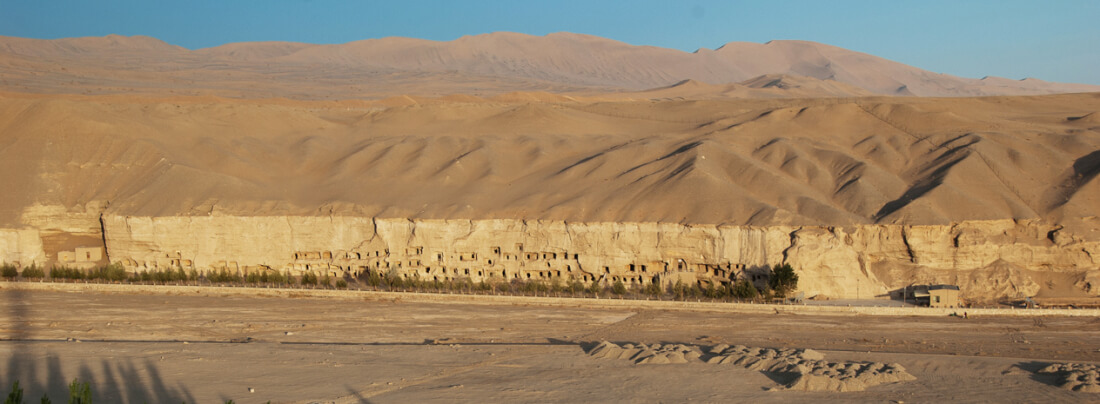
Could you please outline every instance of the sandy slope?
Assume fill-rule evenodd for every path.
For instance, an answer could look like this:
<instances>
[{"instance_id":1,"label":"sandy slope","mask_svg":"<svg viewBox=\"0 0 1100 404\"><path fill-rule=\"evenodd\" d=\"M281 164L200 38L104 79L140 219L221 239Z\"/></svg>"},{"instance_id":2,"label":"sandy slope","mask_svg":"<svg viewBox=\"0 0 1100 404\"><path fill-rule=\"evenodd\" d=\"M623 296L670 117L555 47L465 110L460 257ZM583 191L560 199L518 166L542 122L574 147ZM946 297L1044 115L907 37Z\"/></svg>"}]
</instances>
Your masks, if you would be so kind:
<instances>
[{"instance_id":1,"label":"sandy slope","mask_svg":"<svg viewBox=\"0 0 1100 404\"><path fill-rule=\"evenodd\" d=\"M1100 91L1100 86L1043 82L1037 79L1011 80L1000 78L972 79L934 73L874 56L814 42L798 41L772 41L764 44L732 42L714 50L702 49L692 53L648 46L635 46L599 37L567 33L538 36L501 32L441 42L406 38L381 38L331 45L272 42L238 43L191 51L147 37L112 36L50 40L0 37L0 91L55 93L108 94L125 93L207 95L254 98L283 97L301 99L374 99L407 94L437 96L456 93L491 95L515 91L549 91L558 92L639 90L669 86L688 79L711 83L737 83L772 74L808 77L824 81L825 95L837 95L838 86L859 89L857 94L843 88L844 95L858 95L863 92L888 95L951 96L1012 95Z\"/></svg>"},{"instance_id":2,"label":"sandy slope","mask_svg":"<svg viewBox=\"0 0 1100 404\"><path fill-rule=\"evenodd\" d=\"M461 97L419 101L413 98L375 102L234 101L215 98L158 98L5 95L0 98L0 164L5 188L22 190L0 194L3 225L15 225L24 208L34 203L75 207L91 201L108 201L112 212L137 215L211 214L335 214L419 218L532 218L580 221L665 221L689 223L768 224L946 223L968 219L1043 218L1054 220L1096 216L1100 190L1097 186L1100 96L1094 94L1033 97L930 99L907 98L649 101L564 101L549 94L516 94L496 99Z\"/></svg>"}]
</instances>

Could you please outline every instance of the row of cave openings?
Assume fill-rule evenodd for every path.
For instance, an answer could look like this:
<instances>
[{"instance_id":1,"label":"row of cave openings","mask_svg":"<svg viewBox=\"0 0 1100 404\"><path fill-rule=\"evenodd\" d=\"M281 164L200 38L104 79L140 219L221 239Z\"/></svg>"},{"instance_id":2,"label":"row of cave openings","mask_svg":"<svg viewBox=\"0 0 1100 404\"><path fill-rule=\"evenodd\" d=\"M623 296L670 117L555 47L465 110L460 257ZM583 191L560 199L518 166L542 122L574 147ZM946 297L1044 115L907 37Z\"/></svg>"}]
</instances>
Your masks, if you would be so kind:
<instances>
[{"instance_id":1,"label":"row of cave openings","mask_svg":"<svg viewBox=\"0 0 1100 404\"><path fill-rule=\"evenodd\" d=\"M352 260L377 259L390 256L390 249L385 249L365 253L352 251L351 252L339 251L335 253L331 251L301 251L293 253L294 261L345 260ZM579 254L575 253L571 255L567 252L523 252L523 244L516 244L518 253L502 252L501 247L492 247L490 255L501 257L506 261L517 261L521 259L528 261L545 260L569 260L571 256L574 261L579 259ZM464 252L456 254L459 261L478 261L478 252ZM405 257L414 256L423 258L424 252L424 247L407 247L405 253ZM438 252L434 254L436 262L445 262L445 253ZM495 262L489 257L485 262L491 266Z\"/></svg>"}]
</instances>

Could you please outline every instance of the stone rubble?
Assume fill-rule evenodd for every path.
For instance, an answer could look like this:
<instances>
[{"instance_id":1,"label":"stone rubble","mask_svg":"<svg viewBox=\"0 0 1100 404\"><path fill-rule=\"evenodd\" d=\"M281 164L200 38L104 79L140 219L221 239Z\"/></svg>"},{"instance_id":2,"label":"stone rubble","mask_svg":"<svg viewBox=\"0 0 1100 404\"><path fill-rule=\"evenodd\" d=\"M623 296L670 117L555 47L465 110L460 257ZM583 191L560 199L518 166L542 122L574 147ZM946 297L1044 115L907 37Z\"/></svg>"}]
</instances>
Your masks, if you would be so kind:
<instances>
[{"instance_id":1,"label":"stone rubble","mask_svg":"<svg viewBox=\"0 0 1100 404\"><path fill-rule=\"evenodd\" d=\"M630 360L638 364L663 364L688 363L729 364L767 373L794 374L795 379L782 388L790 390L815 391L835 391L839 392L860 391L876 385L917 380L899 364L891 364L863 362L831 362L824 360L824 354L810 349L786 349L752 348L741 345L730 346L725 344L716 345L705 350L698 346L681 344L619 344L603 341L587 352L592 357Z\"/></svg>"},{"instance_id":2,"label":"stone rubble","mask_svg":"<svg viewBox=\"0 0 1100 404\"><path fill-rule=\"evenodd\" d=\"M1100 393L1100 365L1096 365L1075 363L1054 363L1038 371L1039 373L1054 374L1061 375L1062 379L1059 387L1069 390L1079 392Z\"/></svg>"}]
</instances>

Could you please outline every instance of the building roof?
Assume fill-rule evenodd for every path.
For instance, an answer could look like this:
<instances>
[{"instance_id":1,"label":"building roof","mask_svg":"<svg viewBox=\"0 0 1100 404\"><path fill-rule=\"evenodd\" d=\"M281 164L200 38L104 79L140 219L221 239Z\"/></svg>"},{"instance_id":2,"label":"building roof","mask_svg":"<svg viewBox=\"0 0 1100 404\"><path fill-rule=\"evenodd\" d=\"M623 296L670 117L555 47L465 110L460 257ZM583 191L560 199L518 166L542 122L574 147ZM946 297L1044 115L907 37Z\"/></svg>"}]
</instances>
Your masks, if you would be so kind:
<instances>
[{"instance_id":1,"label":"building roof","mask_svg":"<svg viewBox=\"0 0 1100 404\"><path fill-rule=\"evenodd\" d=\"M951 285L942 284L938 285L931 285L927 288L931 291L932 290L941 290L945 289L950 290L956 290L956 291L960 290L958 286L956 285Z\"/></svg>"}]
</instances>

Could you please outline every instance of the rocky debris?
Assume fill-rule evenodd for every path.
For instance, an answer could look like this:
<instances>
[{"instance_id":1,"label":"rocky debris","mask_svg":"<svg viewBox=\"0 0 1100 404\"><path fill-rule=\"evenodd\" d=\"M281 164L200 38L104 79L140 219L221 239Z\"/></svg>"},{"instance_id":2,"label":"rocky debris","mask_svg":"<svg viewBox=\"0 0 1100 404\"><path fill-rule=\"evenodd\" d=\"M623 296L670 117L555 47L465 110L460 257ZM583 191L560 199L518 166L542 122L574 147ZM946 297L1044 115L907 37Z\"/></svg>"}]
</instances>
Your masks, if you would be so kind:
<instances>
[{"instance_id":1,"label":"rocky debris","mask_svg":"<svg viewBox=\"0 0 1100 404\"><path fill-rule=\"evenodd\" d=\"M892 364L860 362L826 362L822 353L809 349L788 349L754 348L741 345L732 346L721 344L704 349L698 346L681 344L650 345L629 343L622 345L603 341L588 351L589 355L599 358L624 359L639 364L663 364L688 363L729 364L767 373L792 374L796 377L783 388L790 390L819 391L860 391L876 385L917 380L899 364Z\"/></svg>"},{"instance_id":2,"label":"rocky debris","mask_svg":"<svg viewBox=\"0 0 1100 404\"><path fill-rule=\"evenodd\" d=\"M625 344L621 346L607 341L603 341L588 352L592 356L600 358L625 359L641 364L661 364L699 362L703 354L699 346L679 344L668 344L664 345L656 344L649 346L642 344Z\"/></svg>"},{"instance_id":3,"label":"rocky debris","mask_svg":"<svg viewBox=\"0 0 1100 404\"><path fill-rule=\"evenodd\" d=\"M917 380L899 364L869 363L852 362L844 363L823 363L819 362L812 368L804 366L790 373L799 373L795 380L785 387L791 390L816 391L835 391L840 392L859 391L877 385Z\"/></svg>"},{"instance_id":4,"label":"rocky debris","mask_svg":"<svg viewBox=\"0 0 1100 404\"><path fill-rule=\"evenodd\" d=\"M1100 365L1073 363L1056 363L1048 366L1038 371L1039 373L1054 374L1063 376L1059 387L1072 391L1094 393L1100 393Z\"/></svg>"}]
</instances>

